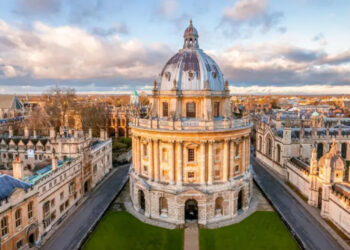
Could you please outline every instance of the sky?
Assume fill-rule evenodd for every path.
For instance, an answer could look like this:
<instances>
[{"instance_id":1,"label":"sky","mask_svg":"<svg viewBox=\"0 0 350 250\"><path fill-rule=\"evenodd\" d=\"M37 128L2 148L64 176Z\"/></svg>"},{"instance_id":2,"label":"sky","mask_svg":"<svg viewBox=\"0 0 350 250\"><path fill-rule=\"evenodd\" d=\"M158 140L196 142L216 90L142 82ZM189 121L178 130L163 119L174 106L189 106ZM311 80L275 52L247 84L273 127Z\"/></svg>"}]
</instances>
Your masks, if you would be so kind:
<instances>
[{"instance_id":1,"label":"sky","mask_svg":"<svg viewBox=\"0 0 350 250\"><path fill-rule=\"evenodd\" d=\"M199 34L199 46L217 62L229 83L232 94L350 94L350 0L342 0L173 0L7 0L0 2L0 94L5 93L24 94L41 93L54 86L69 87L75 88L79 93L104 93L109 94L128 93L133 90L146 91L151 90L153 80L157 78L167 60L183 47L183 34L191 18Z\"/></svg>"}]
</instances>

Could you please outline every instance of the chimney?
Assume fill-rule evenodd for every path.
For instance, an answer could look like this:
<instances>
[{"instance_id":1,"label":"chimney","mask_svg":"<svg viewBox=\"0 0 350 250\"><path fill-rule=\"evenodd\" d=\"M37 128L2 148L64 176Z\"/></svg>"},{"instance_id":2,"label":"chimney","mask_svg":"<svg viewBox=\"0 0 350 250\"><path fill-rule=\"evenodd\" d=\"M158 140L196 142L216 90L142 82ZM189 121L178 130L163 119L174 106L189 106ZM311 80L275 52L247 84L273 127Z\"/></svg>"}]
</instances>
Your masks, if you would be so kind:
<instances>
[{"instance_id":1,"label":"chimney","mask_svg":"<svg viewBox=\"0 0 350 250\"><path fill-rule=\"evenodd\" d=\"M92 130L93 129L89 128L89 138L92 138L93 137Z\"/></svg>"},{"instance_id":2,"label":"chimney","mask_svg":"<svg viewBox=\"0 0 350 250\"><path fill-rule=\"evenodd\" d=\"M13 162L13 177L17 179L23 179L24 175L24 172L22 163L19 157L17 156L15 160Z\"/></svg>"},{"instance_id":3,"label":"chimney","mask_svg":"<svg viewBox=\"0 0 350 250\"><path fill-rule=\"evenodd\" d=\"M36 138L37 138L37 131L35 130L33 130L33 137Z\"/></svg>"},{"instance_id":4,"label":"chimney","mask_svg":"<svg viewBox=\"0 0 350 250\"><path fill-rule=\"evenodd\" d=\"M55 154L55 152L53 152L52 155L52 171L55 171L56 170L58 165L57 158Z\"/></svg>"},{"instance_id":5,"label":"chimney","mask_svg":"<svg viewBox=\"0 0 350 250\"><path fill-rule=\"evenodd\" d=\"M29 130L29 129L26 125L24 128L24 137L29 138L30 137Z\"/></svg>"},{"instance_id":6,"label":"chimney","mask_svg":"<svg viewBox=\"0 0 350 250\"><path fill-rule=\"evenodd\" d=\"M105 140L106 139L105 136L105 130L104 129L100 129L100 138L101 140Z\"/></svg>"},{"instance_id":7,"label":"chimney","mask_svg":"<svg viewBox=\"0 0 350 250\"><path fill-rule=\"evenodd\" d=\"M9 137L13 137L13 130L12 126L9 126Z\"/></svg>"},{"instance_id":8,"label":"chimney","mask_svg":"<svg viewBox=\"0 0 350 250\"><path fill-rule=\"evenodd\" d=\"M50 127L50 138L53 139L56 137L56 132L54 127Z\"/></svg>"},{"instance_id":9,"label":"chimney","mask_svg":"<svg viewBox=\"0 0 350 250\"><path fill-rule=\"evenodd\" d=\"M77 138L79 137L79 131L78 130L74 130L74 137Z\"/></svg>"}]
</instances>

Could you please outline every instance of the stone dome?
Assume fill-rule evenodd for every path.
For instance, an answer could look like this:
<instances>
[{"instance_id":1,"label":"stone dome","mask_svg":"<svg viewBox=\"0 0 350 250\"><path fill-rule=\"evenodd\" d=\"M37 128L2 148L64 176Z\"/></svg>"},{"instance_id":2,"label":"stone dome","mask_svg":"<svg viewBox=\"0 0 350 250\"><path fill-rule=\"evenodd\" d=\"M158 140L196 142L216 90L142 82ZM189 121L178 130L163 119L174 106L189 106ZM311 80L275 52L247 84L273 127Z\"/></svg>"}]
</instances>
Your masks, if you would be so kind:
<instances>
[{"instance_id":1,"label":"stone dome","mask_svg":"<svg viewBox=\"0 0 350 250\"><path fill-rule=\"evenodd\" d=\"M184 47L167 62L162 70L161 75L159 90L203 90L224 91L225 87L223 75L219 67L216 62L199 48L198 41L198 33L191 21L189 26L186 29L184 35Z\"/></svg>"}]
</instances>

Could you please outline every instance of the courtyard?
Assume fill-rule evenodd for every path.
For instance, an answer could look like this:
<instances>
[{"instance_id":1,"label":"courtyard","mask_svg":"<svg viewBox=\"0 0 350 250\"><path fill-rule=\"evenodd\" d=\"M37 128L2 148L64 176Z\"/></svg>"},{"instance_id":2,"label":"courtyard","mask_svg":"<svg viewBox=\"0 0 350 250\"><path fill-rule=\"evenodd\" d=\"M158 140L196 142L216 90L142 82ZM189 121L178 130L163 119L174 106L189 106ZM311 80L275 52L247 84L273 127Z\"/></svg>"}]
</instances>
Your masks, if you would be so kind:
<instances>
[{"instance_id":1,"label":"courtyard","mask_svg":"<svg viewBox=\"0 0 350 250\"><path fill-rule=\"evenodd\" d=\"M128 249L132 250L151 249L182 250L184 239L184 229L178 229L171 230L153 226L144 223L140 221L127 212L122 212L108 211L96 228L83 248L84 250L97 249ZM199 241L201 250L213 249L217 250L232 249L237 249L237 245L241 249L298 249L298 245L293 238L276 213L271 211L257 211L240 223L218 229L199 229Z\"/></svg>"}]
</instances>

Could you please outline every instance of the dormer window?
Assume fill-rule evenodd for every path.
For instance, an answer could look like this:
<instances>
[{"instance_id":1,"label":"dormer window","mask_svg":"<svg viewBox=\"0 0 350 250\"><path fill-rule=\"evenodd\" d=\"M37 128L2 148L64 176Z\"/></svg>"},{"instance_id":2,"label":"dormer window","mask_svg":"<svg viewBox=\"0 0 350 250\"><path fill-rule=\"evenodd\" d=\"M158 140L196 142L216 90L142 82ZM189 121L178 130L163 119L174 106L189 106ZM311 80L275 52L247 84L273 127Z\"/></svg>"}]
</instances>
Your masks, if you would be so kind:
<instances>
[{"instance_id":1,"label":"dormer window","mask_svg":"<svg viewBox=\"0 0 350 250\"><path fill-rule=\"evenodd\" d=\"M190 70L188 74L189 80L192 80L194 77L194 72L191 71Z\"/></svg>"},{"instance_id":2,"label":"dormer window","mask_svg":"<svg viewBox=\"0 0 350 250\"><path fill-rule=\"evenodd\" d=\"M167 102L163 102L162 104L163 108L162 106L163 111L162 109L163 113L162 111L163 114L163 117L168 117L168 103Z\"/></svg>"},{"instance_id":3,"label":"dormer window","mask_svg":"<svg viewBox=\"0 0 350 250\"><path fill-rule=\"evenodd\" d=\"M189 103L187 103L186 106L186 117L189 118L195 118L196 116L196 104L193 102Z\"/></svg>"},{"instance_id":4,"label":"dormer window","mask_svg":"<svg viewBox=\"0 0 350 250\"><path fill-rule=\"evenodd\" d=\"M170 72L166 72L165 74L165 78L169 81L170 81L171 75L171 73Z\"/></svg>"},{"instance_id":5,"label":"dormer window","mask_svg":"<svg viewBox=\"0 0 350 250\"><path fill-rule=\"evenodd\" d=\"M212 72L212 75L215 80L217 76L217 73L216 72Z\"/></svg>"}]
</instances>

